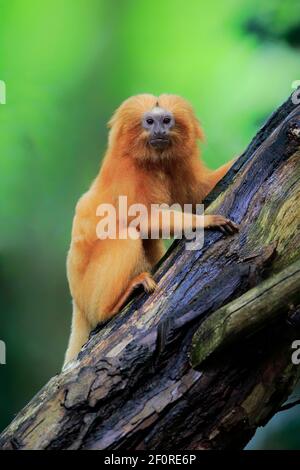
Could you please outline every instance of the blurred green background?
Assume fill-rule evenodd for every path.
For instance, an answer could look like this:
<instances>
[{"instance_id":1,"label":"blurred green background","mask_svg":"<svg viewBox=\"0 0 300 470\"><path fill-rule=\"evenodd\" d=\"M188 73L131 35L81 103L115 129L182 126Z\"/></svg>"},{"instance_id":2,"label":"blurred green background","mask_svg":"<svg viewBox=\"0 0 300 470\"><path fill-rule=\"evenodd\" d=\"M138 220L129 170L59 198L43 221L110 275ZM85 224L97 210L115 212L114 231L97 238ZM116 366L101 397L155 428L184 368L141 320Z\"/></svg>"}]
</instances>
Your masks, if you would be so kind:
<instances>
[{"instance_id":1,"label":"blurred green background","mask_svg":"<svg viewBox=\"0 0 300 470\"><path fill-rule=\"evenodd\" d=\"M0 106L0 175L1 205L0 262L1 302L0 337L7 344L7 365L0 365L0 430L4 427L50 377L60 370L67 342L71 317L71 305L65 273L65 261L75 203L97 172L106 144L106 122L119 103L130 95L142 92L181 94L192 102L205 129L207 141L203 148L204 159L212 168L241 153L266 118L291 92L291 83L300 77L300 5L298 0L217 0L210 2L195 0L154 0L147 2L140 0L0 0L0 79L5 81L7 88L7 103ZM295 408L286 413L279 413L266 428L258 432L250 448L300 448L300 412Z\"/></svg>"}]
</instances>

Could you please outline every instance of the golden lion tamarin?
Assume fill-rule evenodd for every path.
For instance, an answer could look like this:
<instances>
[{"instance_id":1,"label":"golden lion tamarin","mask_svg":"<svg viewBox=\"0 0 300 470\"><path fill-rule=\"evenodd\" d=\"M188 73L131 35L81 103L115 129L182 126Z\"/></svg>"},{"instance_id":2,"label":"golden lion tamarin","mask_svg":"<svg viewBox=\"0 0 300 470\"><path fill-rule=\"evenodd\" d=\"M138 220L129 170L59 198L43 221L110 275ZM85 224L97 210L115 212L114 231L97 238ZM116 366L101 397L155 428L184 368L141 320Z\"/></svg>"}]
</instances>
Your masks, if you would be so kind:
<instances>
[{"instance_id":1,"label":"golden lion tamarin","mask_svg":"<svg viewBox=\"0 0 300 470\"><path fill-rule=\"evenodd\" d=\"M190 105L179 96L165 94L158 97L148 94L144 94L129 98L117 109L109 123L110 129L108 147L101 170L88 191L80 199L77 205L73 223L71 244L67 260L67 273L73 301L73 314L71 335L65 358L65 364L75 358L94 327L117 313L137 286L141 286L148 292L152 292L157 285L149 272L164 254L162 239L146 239L141 236L135 239L99 239L96 232L98 220L97 208L101 203L116 205L119 196L127 196L128 205L136 203L142 204L150 209L151 204L188 204L199 204L229 169L231 162L214 171L208 170L200 160L197 140L203 138L202 130ZM215 227L226 233L234 233L238 228L234 223L220 215L191 215L192 227ZM156 224L160 232L164 223L163 218L159 217L154 220L149 218L150 227ZM175 218L170 217L169 222L171 232L177 228ZM182 217L183 226L188 222Z\"/></svg>"}]
</instances>

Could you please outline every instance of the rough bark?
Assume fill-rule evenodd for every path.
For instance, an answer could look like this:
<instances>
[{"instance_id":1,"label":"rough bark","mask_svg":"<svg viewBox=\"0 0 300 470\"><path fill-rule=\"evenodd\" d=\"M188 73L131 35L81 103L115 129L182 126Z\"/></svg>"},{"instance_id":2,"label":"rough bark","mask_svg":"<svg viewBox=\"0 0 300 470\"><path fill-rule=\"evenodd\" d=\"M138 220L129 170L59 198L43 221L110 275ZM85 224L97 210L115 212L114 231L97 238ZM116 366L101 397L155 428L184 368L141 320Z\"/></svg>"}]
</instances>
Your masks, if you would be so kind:
<instances>
[{"instance_id":1,"label":"rough bark","mask_svg":"<svg viewBox=\"0 0 300 470\"><path fill-rule=\"evenodd\" d=\"M140 294L119 315L93 334L77 362L65 372L54 377L32 400L0 436L0 447L7 449L165 449L241 449L250 439L258 426L266 423L280 407L292 390L298 378L299 370L291 361L291 339L300 335L299 330L287 324L284 311L271 324L267 323L262 329L249 337L246 333L222 349L222 354L214 354L196 369L191 366L190 353L192 338L201 323L217 310L241 296L265 279L275 275L299 259L300 255L300 157L298 151L300 140L300 108L289 100L274 113L224 179L206 200L207 212L225 214L241 225L240 233L228 238L217 232L207 231L203 248L195 251L186 250L184 241L175 242L155 274L158 284L158 290L151 296ZM298 305L291 305L290 310L296 314Z\"/></svg>"},{"instance_id":2,"label":"rough bark","mask_svg":"<svg viewBox=\"0 0 300 470\"><path fill-rule=\"evenodd\" d=\"M300 259L274 276L270 277L235 300L217 310L204 320L193 338L191 350L191 364L193 368L197 368L213 354L221 351L230 344L242 340L274 322L281 316L291 323L295 312L295 305L300 305ZM291 311L293 315L289 315Z\"/></svg>"}]
</instances>

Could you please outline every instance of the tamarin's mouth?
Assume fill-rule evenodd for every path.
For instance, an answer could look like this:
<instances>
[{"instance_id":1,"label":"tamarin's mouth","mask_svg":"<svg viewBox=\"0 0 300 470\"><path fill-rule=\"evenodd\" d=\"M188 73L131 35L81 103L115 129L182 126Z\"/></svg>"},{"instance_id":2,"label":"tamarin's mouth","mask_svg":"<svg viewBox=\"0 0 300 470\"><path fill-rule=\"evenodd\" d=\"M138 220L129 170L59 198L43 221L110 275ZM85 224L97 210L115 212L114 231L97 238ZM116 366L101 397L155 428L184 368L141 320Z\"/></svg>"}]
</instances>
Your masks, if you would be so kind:
<instances>
[{"instance_id":1,"label":"tamarin's mouth","mask_svg":"<svg viewBox=\"0 0 300 470\"><path fill-rule=\"evenodd\" d=\"M149 144L155 148L160 148L160 149L164 148L169 145L169 139L167 138L154 138L150 140Z\"/></svg>"}]
</instances>

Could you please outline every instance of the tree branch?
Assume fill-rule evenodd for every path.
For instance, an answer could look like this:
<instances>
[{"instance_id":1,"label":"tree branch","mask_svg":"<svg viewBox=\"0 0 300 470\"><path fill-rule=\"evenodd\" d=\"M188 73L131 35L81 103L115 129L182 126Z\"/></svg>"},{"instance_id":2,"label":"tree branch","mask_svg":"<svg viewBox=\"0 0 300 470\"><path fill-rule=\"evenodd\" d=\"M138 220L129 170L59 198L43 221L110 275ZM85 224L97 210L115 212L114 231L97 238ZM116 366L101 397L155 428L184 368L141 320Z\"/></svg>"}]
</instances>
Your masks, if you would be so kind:
<instances>
[{"instance_id":1,"label":"tree branch","mask_svg":"<svg viewBox=\"0 0 300 470\"><path fill-rule=\"evenodd\" d=\"M195 334L192 342L191 357L191 365L195 368L200 366L202 362L208 358L212 354L220 351L232 343L243 339L265 327L278 319L278 317L286 315L300 302L300 260L299 260L279 273L266 280L237 299L222 307L205 319Z\"/></svg>"},{"instance_id":2,"label":"tree branch","mask_svg":"<svg viewBox=\"0 0 300 470\"><path fill-rule=\"evenodd\" d=\"M280 407L279 412L286 411L294 407L299 405L300 403L300 399L298 400L296 400L292 402L286 404Z\"/></svg>"}]
</instances>

